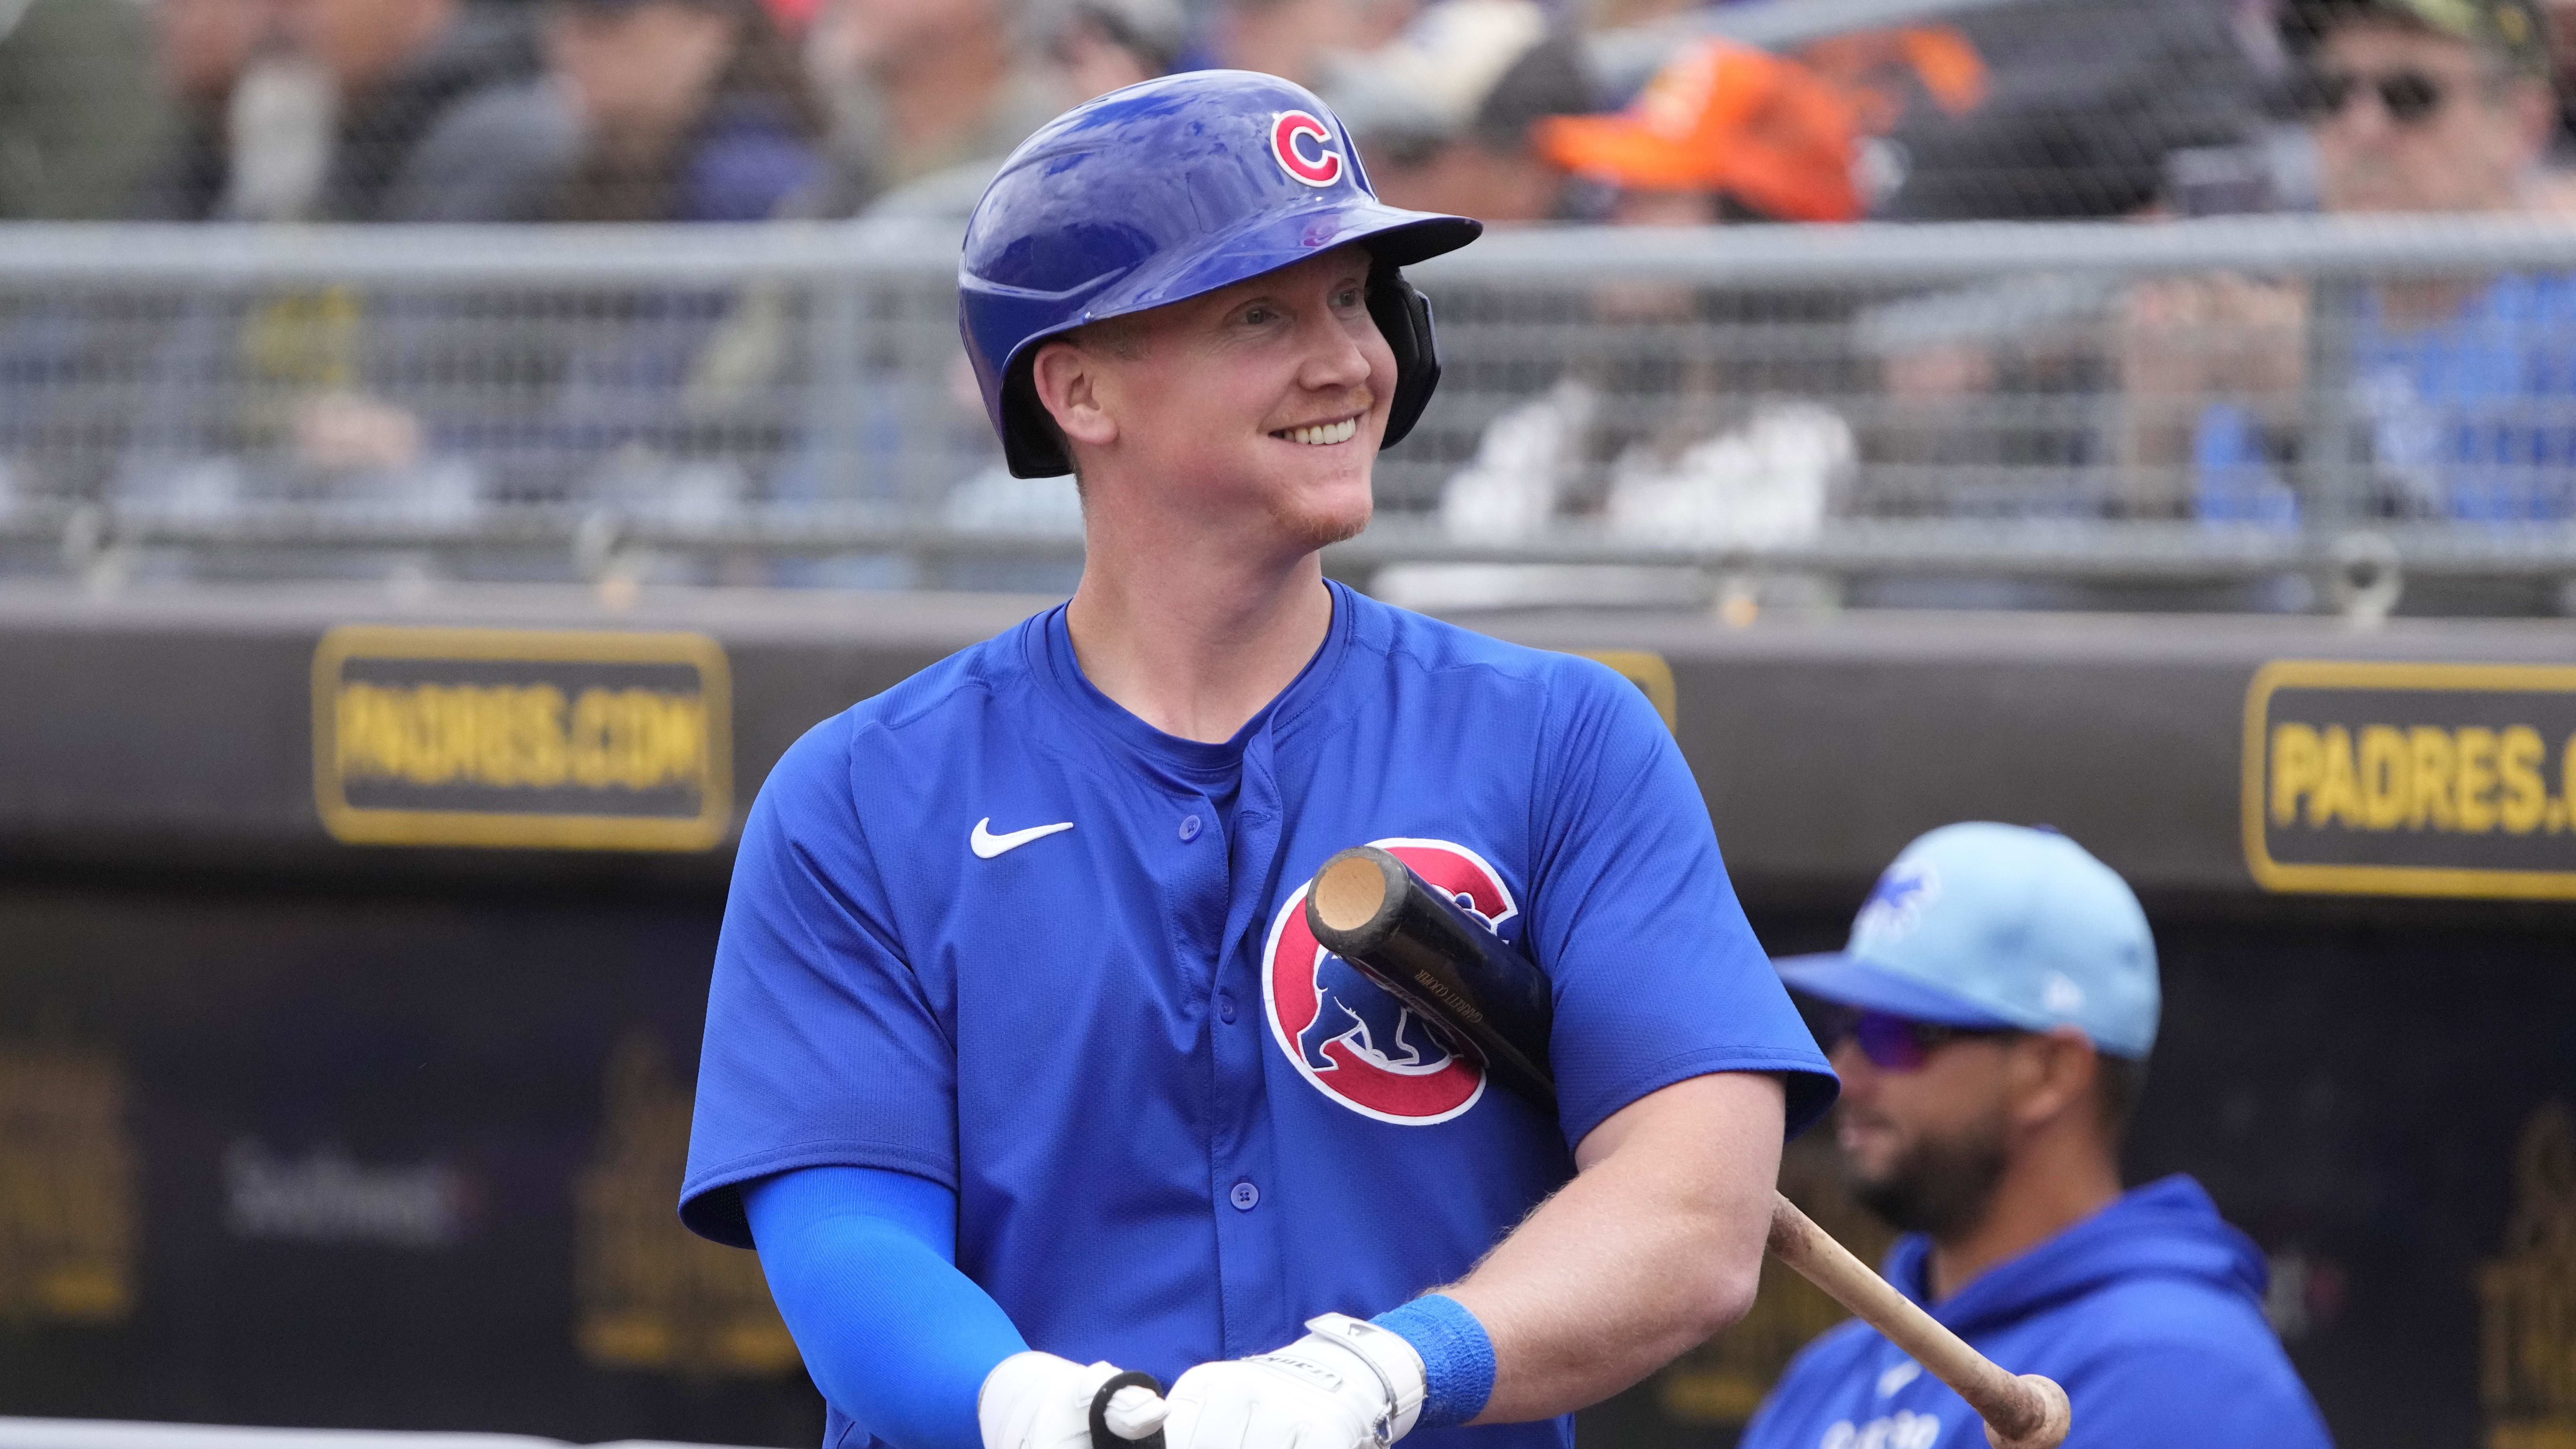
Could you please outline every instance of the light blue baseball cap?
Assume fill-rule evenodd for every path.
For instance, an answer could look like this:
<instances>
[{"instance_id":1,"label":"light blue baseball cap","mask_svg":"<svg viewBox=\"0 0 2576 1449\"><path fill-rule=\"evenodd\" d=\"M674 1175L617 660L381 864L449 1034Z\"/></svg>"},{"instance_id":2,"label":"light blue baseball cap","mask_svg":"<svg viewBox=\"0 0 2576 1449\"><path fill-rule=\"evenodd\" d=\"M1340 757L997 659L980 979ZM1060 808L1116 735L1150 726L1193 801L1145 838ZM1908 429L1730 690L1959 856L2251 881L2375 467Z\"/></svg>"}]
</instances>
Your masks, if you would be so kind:
<instances>
[{"instance_id":1,"label":"light blue baseball cap","mask_svg":"<svg viewBox=\"0 0 2576 1449\"><path fill-rule=\"evenodd\" d=\"M1790 988L1827 1001L1944 1025L2045 1030L2072 1024L2108 1055L2141 1059L2151 1051L2160 1015L2160 991L2153 939L2137 897L2115 872L2063 835L2048 829L1970 821L1941 827L1914 840L1885 871L1857 917L1844 952L1783 959L1777 969Z\"/></svg>"}]
</instances>

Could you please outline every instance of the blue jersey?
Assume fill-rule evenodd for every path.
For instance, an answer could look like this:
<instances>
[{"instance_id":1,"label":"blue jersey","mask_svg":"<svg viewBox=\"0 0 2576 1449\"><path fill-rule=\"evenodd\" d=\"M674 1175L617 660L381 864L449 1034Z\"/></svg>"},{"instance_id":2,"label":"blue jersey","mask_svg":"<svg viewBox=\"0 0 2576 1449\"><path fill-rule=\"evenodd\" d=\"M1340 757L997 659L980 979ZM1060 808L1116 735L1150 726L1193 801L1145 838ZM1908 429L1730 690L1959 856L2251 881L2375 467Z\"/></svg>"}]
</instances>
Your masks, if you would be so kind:
<instances>
[{"instance_id":1,"label":"blue jersey","mask_svg":"<svg viewBox=\"0 0 2576 1449\"><path fill-rule=\"evenodd\" d=\"M902 1170L955 1188L958 1267L994 1297L1035 1349L1176 1377L1194 1364L1276 1349L1322 1311L1374 1315L1459 1276L1574 1171L1570 1147L1612 1112L1671 1082L1723 1069L1787 1073L1797 1126L1830 1101L1833 1079L1739 911L1700 795L1668 732L1639 690L1597 662L1510 646L1333 588L1329 636L1300 677L1232 742L1205 745L1160 734L1082 678L1058 607L818 726L789 751L765 783L745 829L715 968L682 1216L699 1233L747 1247L738 1183L825 1163ZM1383 843L1533 954L1553 978L1558 1115L1505 1093L1306 932L1303 884L1335 850ZM1563 1446L1572 1422L1422 1433L1423 1441ZM835 1409L827 1444L851 1427Z\"/></svg>"},{"instance_id":2,"label":"blue jersey","mask_svg":"<svg viewBox=\"0 0 2576 1449\"><path fill-rule=\"evenodd\" d=\"M2065 1449L2332 1449L2318 1412L2262 1315L2265 1264L2255 1245L2223 1221L2198 1183L2179 1175L2137 1189L2022 1255L1985 1272L1927 1310L2002 1367L2053 1378L2068 1392L2073 1422ZM1868 1325L1851 1319L1801 1352L1740 1440L1740 1449L1980 1449L1987 1443L1982 1423L1968 1405ZM1924 1299L1929 1244L1910 1235L1889 1256L1886 1279L1919 1302Z\"/></svg>"}]
</instances>

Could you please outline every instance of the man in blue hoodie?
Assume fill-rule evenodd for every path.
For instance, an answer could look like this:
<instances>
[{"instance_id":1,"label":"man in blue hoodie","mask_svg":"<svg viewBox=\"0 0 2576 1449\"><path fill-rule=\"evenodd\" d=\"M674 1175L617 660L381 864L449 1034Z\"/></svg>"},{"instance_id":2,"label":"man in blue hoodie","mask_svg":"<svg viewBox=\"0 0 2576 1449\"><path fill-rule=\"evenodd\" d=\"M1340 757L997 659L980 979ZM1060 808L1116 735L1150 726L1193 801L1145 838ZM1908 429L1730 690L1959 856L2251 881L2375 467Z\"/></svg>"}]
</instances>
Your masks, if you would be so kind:
<instances>
[{"instance_id":1,"label":"man in blue hoodie","mask_svg":"<svg viewBox=\"0 0 2576 1449\"><path fill-rule=\"evenodd\" d=\"M2067 1449L2328 1449L2326 1428L2260 1311L2266 1271L2255 1245L2223 1220L2200 1185L2181 1174L2123 1193L2117 1155L2157 1026L2160 996L2153 942L2138 900L2113 871L2055 831L1965 822L1921 836L1890 865L1858 916L1846 951L1782 962L1782 977L1809 1002L1843 1084L1836 1138L1857 1197L1906 1233L1884 1268L1891 1282L2002 1367L2056 1378L2074 1408ZM1739 1449L1972 1449L1987 1442L1975 1412L1874 1330L1855 1319L1827 1333L1800 1354L1745 1432Z\"/></svg>"}]
</instances>

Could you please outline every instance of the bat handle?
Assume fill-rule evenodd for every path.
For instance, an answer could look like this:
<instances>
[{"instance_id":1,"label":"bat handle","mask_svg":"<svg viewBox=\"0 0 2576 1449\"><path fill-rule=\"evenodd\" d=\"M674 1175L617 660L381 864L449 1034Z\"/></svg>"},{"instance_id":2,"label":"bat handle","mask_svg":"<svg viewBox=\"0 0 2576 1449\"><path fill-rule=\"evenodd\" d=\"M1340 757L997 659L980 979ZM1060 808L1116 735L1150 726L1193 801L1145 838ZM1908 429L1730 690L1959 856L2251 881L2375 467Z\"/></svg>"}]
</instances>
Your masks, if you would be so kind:
<instances>
[{"instance_id":1,"label":"bat handle","mask_svg":"<svg viewBox=\"0 0 2576 1449\"><path fill-rule=\"evenodd\" d=\"M1152 1374L1139 1371L1125 1371L1105 1381L1095 1393L1088 1413L1091 1449L1165 1449L1165 1436L1159 1424L1159 1409L1155 1417L1154 1427L1137 1437L1128 1437L1128 1433L1141 1426L1129 1426L1126 1433L1110 1422L1112 1403L1123 1389L1140 1388L1159 1397L1163 1386Z\"/></svg>"},{"instance_id":2,"label":"bat handle","mask_svg":"<svg viewBox=\"0 0 2576 1449\"><path fill-rule=\"evenodd\" d=\"M1993 1449L2056 1449L2071 1427L2071 1408L2062 1387L2042 1375L2011 1375L1980 1354L1846 1250L1785 1197L1776 1194L1768 1243L1770 1252L1879 1331L1962 1397L1982 1418Z\"/></svg>"}]
</instances>

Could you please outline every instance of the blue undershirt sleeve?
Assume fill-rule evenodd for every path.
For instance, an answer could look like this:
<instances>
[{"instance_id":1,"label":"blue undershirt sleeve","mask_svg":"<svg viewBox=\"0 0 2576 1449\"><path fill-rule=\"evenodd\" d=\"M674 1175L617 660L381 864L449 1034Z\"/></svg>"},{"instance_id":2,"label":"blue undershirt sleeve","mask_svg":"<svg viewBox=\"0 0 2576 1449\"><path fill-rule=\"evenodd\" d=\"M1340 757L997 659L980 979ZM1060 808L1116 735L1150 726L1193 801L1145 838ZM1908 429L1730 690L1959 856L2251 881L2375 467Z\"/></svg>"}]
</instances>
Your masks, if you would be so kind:
<instances>
[{"instance_id":1,"label":"blue undershirt sleeve","mask_svg":"<svg viewBox=\"0 0 2576 1449\"><path fill-rule=\"evenodd\" d=\"M998 1362L1028 1347L994 1299L954 1266L957 1201L954 1191L928 1179L884 1169L827 1165L786 1172L746 1185L741 1196L772 1295L820 1392L863 1430L897 1449L983 1449L976 1400L985 1378Z\"/></svg>"}]
</instances>

